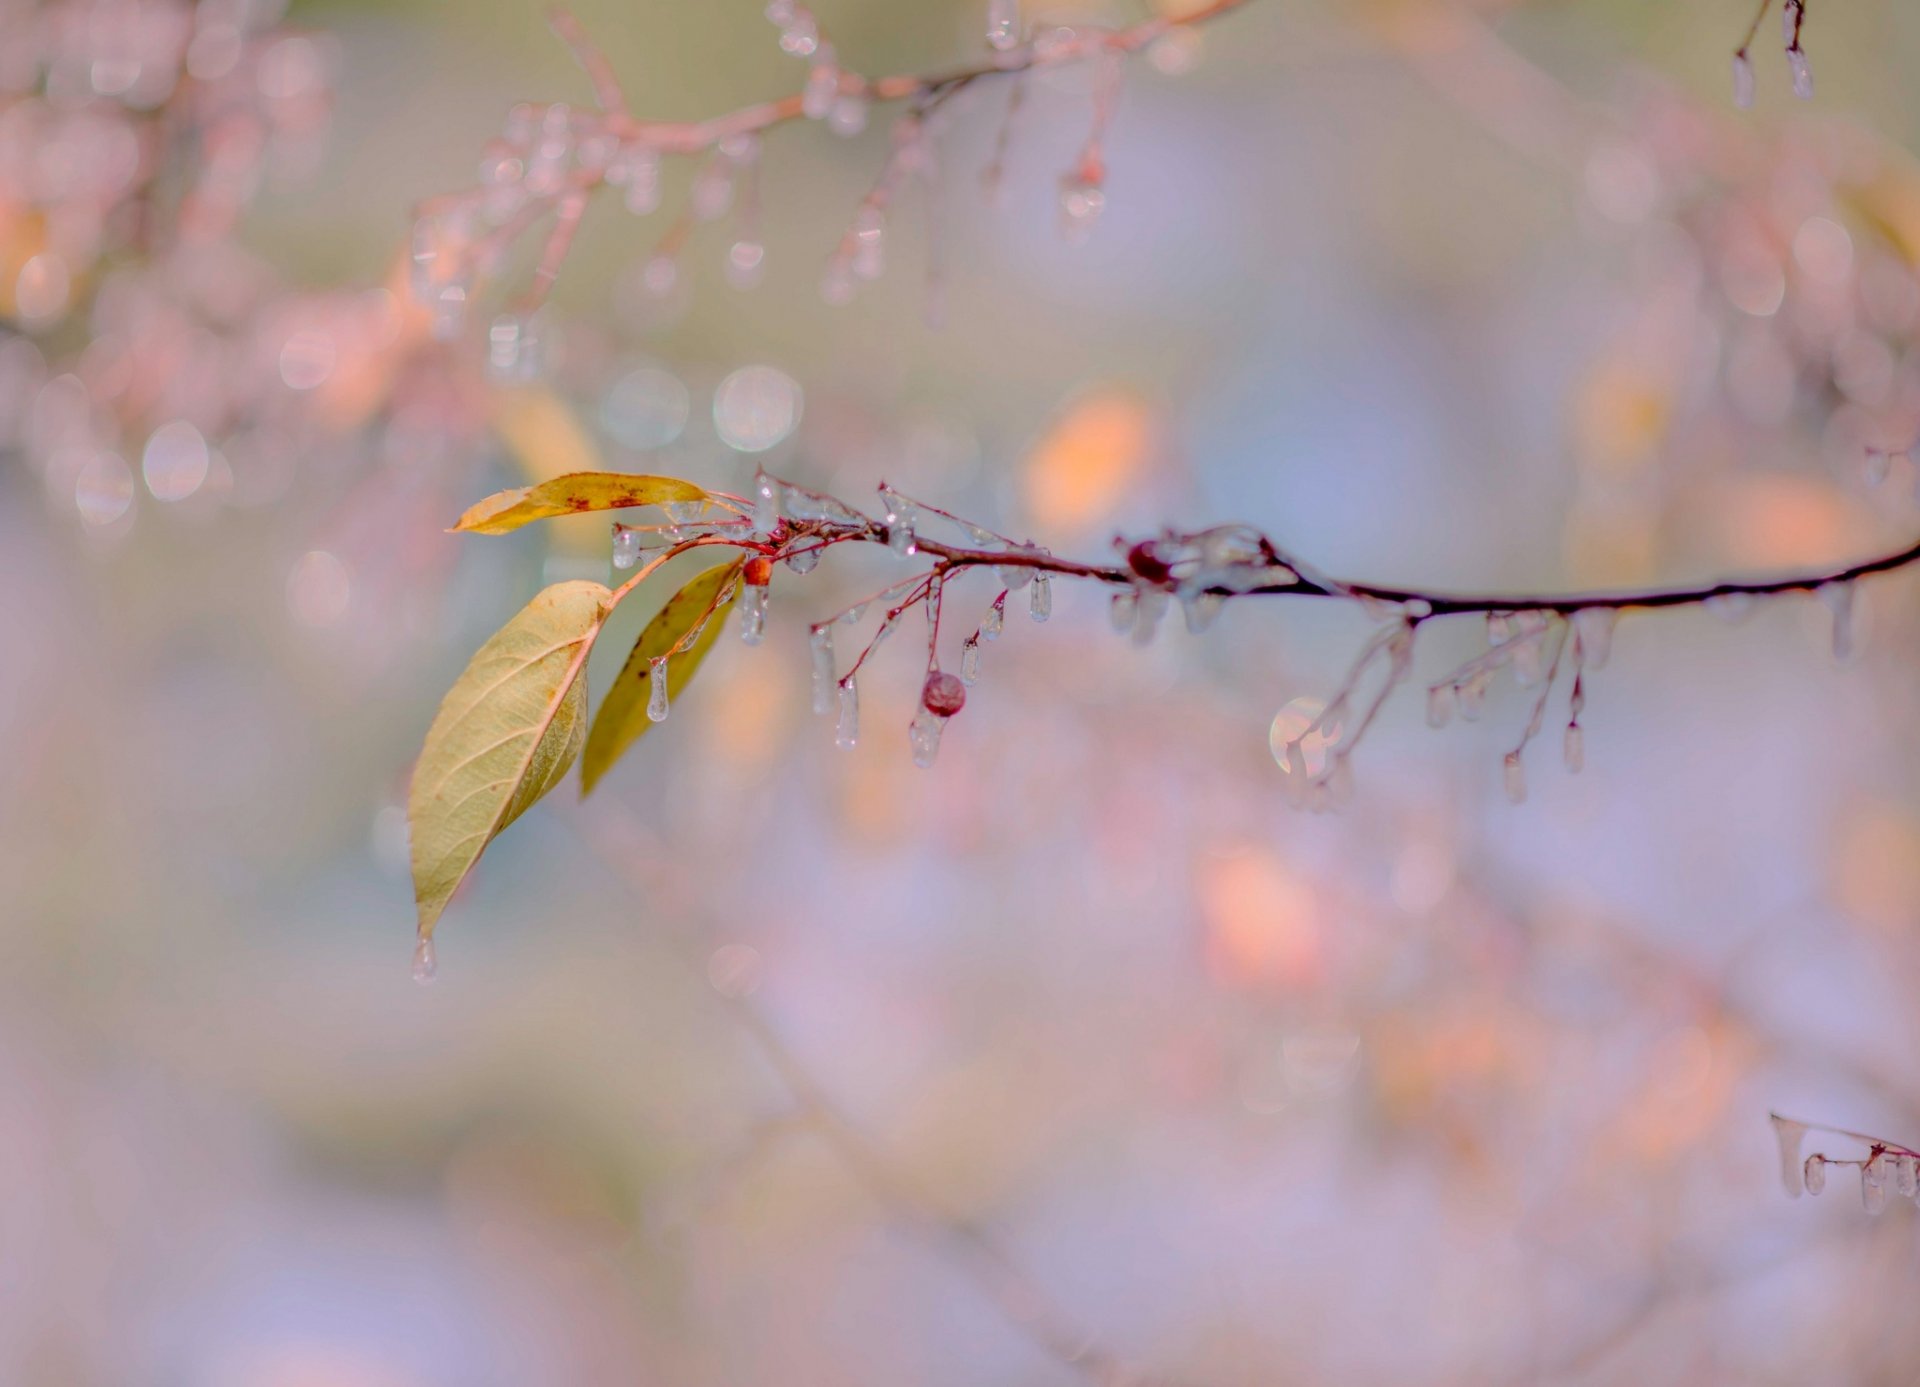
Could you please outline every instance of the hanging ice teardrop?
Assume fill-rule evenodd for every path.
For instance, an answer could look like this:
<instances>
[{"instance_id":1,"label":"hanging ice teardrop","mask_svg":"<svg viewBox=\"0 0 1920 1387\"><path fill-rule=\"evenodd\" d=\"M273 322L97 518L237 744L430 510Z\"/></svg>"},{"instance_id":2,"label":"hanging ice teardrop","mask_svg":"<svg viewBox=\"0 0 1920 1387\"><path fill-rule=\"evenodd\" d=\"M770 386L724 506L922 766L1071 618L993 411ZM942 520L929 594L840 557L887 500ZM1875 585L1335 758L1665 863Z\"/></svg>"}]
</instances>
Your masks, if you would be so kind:
<instances>
[{"instance_id":1,"label":"hanging ice teardrop","mask_svg":"<svg viewBox=\"0 0 1920 1387\"><path fill-rule=\"evenodd\" d=\"M779 483L762 469L756 472L751 495L753 503L753 526L756 533L769 535L778 527L780 520L780 506Z\"/></svg>"},{"instance_id":2,"label":"hanging ice teardrop","mask_svg":"<svg viewBox=\"0 0 1920 1387\"><path fill-rule=\"evenodd\" d=\"M1802 49L1795 47L1788 50L1787 56L1792 79L1792 86L1795 96L1803 100L1810 100L1813 95L1813 81L1807 56Z\"/></svg>"},{"instance_id":3,"label":"hanging ice teardrop","mask_svg":"<svg viewBox=\"0 0 1920 1387\"><path fill-rule=\"evenodd\" d=\"M743 642L749 645L758 645L764 636L769 590L767 586L747 584L742 587L740 600L741 620L741 635Z\"/></svg>"},{"instance_id":4,"label":"hanging ice teardrop","mask_svg":"<svg viewBox=\"0 0 1920 1387\"><path fill-rule=\"evenodd\" d=\"M980 635L987 641L996 641L1004 630L1005 607L1005 597L1003 593L989 608L979 628Z\"/></svg>"},{"instance_id":5,"label":"hanging ice teardrop","mask_svg":"<svg viewBox=\"0 0 1920 1387\"><path fill-rule=\"evenodd\" d=\"M830 623L812 627L810 638L812 689L812 709L817 716L832 711L834 705L835 659L832 628Z\"/></svg>"},{"instance_id":6,"label":"hanging ice teardrop","mask_svg":"<svg viewBox=\"0 0 1920 1387\"><path fill-rule=\"evenodd\" d=\"M1426 719L1429 727L1437 729L1446 726L1451 719L1457 699L1454 685L1444 683L1431 686L1428 691L1426 707Z\"/></svg>"},{"instance_id":7,"label":"hanging ice teardrop","mask_svg":"<svg viewBox=\"0 0 1920 1387\"><path fill-rule=\"evenodd\" d=\"M411 975L414 982L423 986L433 984L437 975L437 957L434 942L430 936L422 936L418 940L412 961Z\"/></svg>"},{"instance_id":8,"label":"hanging ice teardrop","mask_svg":"<svg viewBox=\"0 0 1920 1387\"><path fill-rule=\"evenodd\" d=\"M633 568L638 560L641 548L641 533L634 528L615 522L613 526L612 555L612 565L615 569L624 570Z\"/></svg>"},{"instance_id":9,"label":"hanging ice teardrop","mask_svg":"<svg viewBox=\"0 0 1920 1387\"><path fill-rule=\"evenodd\" d=\"M1581 666L1590 670L1602 670L1610 656L1612 635L1617 621L1617 610L1605 607L1589 607L1577 611L1571 619L1578 643Z\"/></svg>"},{"instance_id":10,"label":"hanging ice teardrop","mask_svg":"<svg viewBox=\"0 0 1920 1387\"><path fill-rule=\"evenodd\" d=\"M986 39L989 46L995 50L1003 52L1016 46L1019 41L1019 0L988 0L986 22Z\"/></svg>"},{"instance_id":11,"label":"hanging ice teardrop","mask_svg":"<svg viewBox=\"0 0 1920 1387\"><path fill-rule=\"evenodd\" d=\"M1733 91L1733 103L1740 109L1751 109L1755 99L1755 76L1752 64L1746 53L1743 51L1735 54L1732 61Z\"/></svg>"},{"instance_id":12,"label":"hanging ice teardrop","mask_svg":"<svg viewBox=\"0 0 1920 1387\"><path fill-rule=\"evenodd\" d=\"M1877 1153L1866 1161L1861 1170L1861 1189L1863 1206L1869 1214L1877 1215L1884 1211L1887 1201L1885 1153Z\"/></svg>"},{"instance_id":13,"label":"hanging ice teardrop","mask_svg":"<svg viewBox=\"0 0 1920 1387\"><path fill-rule=\"evenodd\" d=\"M1114 592L1109 609L1110 623L1115 631L1125 634L1133 629L1138 600L1136 592L1130 588Z\"/></svg>"},{"instance_id":14,"label":"hanging ice teardrop","mask_svg":"<svg viewBox=\"0 0 1920 1387\"><path fill-rule=\"evenodd\" d=\"M1506 754L1503 764L1503 784L1507 799L1516 805L1524 802L1527 792L1524 768L1521 755L1517 750Z\"/></svg>"},{"instance_id":15,"label":"hanging ice teardrop","mask_svg":"<svg viewBox=\"0 0 1920 1387\"><path fill-rule=\"evenodd\" d=\"M669 693L667 685L668 660L665 656L651 658L649 665L649 696L647 715L650 721L657 723L667 719L669 708Z\"/></svg>"},{"instance_id":16,"label":"hanging ice teardrop","mask_svg":"<svg viewBox=\"0 0 1920 1387\"><path fill-rule=\"evenodd\" d=\"M923 769L930 768L936 760L941 734L947 719L936 716L924 708L917 710L909 726L909 735L914 765Z\"/></svg>"},{"instance_id":17,"label":"hanging ice teardrop","mask_svg":"<svg viewBox=\"0 0 1920 1387\"><path fill-rule=\"evenodd\" d=\"M1832 617L1832 648L1835 660L1844 661L1852 656L1854 645L1854 585L1849 582L1826 583L1817 590L1820 598L1827 607Z\"/></svg>"},{"instance_id":18,"label":"hanging ice teardrop","mask_svg":"<svg viewBox=\"0 0 1920 1387\"><path fill-rule=\"evenodd\" d=\"M835 734L836 746L843 750L850 750L857 745L859 730L859 710L857 686L853 680L847 679L839 683L838 704L838 715Z\"/></svg>"},{"instance_id":19,"label":"hanging ice teardrop","mask_svg":"<svg viewBox=\"0 0 1920 1387\"><path fill-rule=\"evenodd\" d=\"M1807 1129L1805 1124L1775 1115L1770 1118L1777 1138L1782 1182L1789 1196L1797 1198L1805 1187L1805 1178L1801 1154L1802 1145Z\"/></svg>"},{"instance_id":20,"label":"hanging ice teardrop","mask_svg":"<svg viewBox=\"0 0 1920 1387\"><path fill-rule=\"evenodd\" d=\"M1563 761L1569 773L1578 774L1584 767L1584 729L1576 722L1570 722L1566 728L1563 740Z\"/></svg>"},{"instance_id":21,"label":"hanging ice teardrop","mask_svg":"<svg viewBox=\"0 0 1920 1387\"><path fill-rule=\"evenodd\" d=\"M963 641L960 671L960 677L963 683L970 686L979 680L981 665L981 648L979 632L975 632Z\"/></svg>"},{"instance_id":22,"label":"hanging ice teardrop","mask_svg":"<svg viewBox=\"0 0 1920 1387\"><path fill-rule=\"evenodd\" d=\"M1049 619L1052 609L1051 586L1050 575L1043 573L1035 573L1029 592L1029 614L1034 622L1044 622Z\"/></svg>"}]
</instances>

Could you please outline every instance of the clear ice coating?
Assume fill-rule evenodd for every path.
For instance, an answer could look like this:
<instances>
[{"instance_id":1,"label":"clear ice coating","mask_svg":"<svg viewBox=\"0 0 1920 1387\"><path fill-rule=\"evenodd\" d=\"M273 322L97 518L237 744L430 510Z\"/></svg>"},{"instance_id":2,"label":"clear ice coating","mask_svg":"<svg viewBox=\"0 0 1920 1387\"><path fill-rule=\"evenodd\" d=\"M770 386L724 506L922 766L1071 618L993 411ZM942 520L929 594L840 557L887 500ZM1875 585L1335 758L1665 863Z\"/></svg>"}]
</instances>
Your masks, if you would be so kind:
<instances>
[{"instance_id":1,"label":"clear ice coating","mask_svg":"<svg viewBox=\"0 0 1920 1387\"><path fill-rule=\"evenodd\" d=\"M1193 592L1183 596L1181 604L1184 621L1189 632L1196 635L1204 633L1213 625L1224 605L1225 598L1221 594L1202 590Z\"/></svg>"},{"instance_id":2,"label":"clear ice coating","mask_svg":"<svg viewBox=\"0 0 1920 1387\"><path fill-rule=\"evenodd\" d=\"M1742 51L1734 56L1732 63L1733 97L1734 104L1741 109L1750 109L1755 103L1755 76L1752 64L1746 53Z\"/></svg>"},{"instance_id":3,"label":"clear ice coating","mask_svg":"<svg viewBox=\"0 0 1920 1387\"><path fill-rule=\"evenodd\" d=\"M1523 764L1521 755L1517 750L1506 754L1503 764L1503 783L1506 795L1510 802L1517 804L1523 803L1526 797L1527 789Z\"/></svg>"},{"instance_id":4,"label":"clear ice coating","mask_svg":"<svg viewBox=\"0 0 1920 1387\"><path fill-rule=\"evenodd\" d=\"M1579 723L1568 723L1563 740L1563 760L1569 773L1578 773L1584 768L1584 732Z\"/></svg>"},{"instance_id":5,"label":"clear ice coating","mask_svg":"<svg viewBox=\"0 0 1920 1387\"><path fill-rule=\"evenodd\" d=\"M1887 1201L1886 1158L1884 1153L1876 1153L1863 1164L1861 1172L1861 1189L1863 1206L1868 1213L1876 1215L1884 1211Z\"/></svg>"},{"instance_id":6,"label":"clear ice coating","mask_svg":"<svg viewBox=\"0 0 1920 1387\"><path fill-rule=\"evenodd\" d=\"M825 714L834 708L835 658L832 628L830 624L813 627L810 634L810 644L812 691L812 709L815 714Z\"/></svg>"},{"instance_id":7,"label":"clear ice coating","mask_svg":"<svg viewBox=\"0 0 1920 1387\"><path fill-rule=\"evenodd\" d=\"M769 590L766 585L743 585L740 599L741 621L741 635L743 642L749 645L758 645L764 636Z\"/></svg>"},{"instance_id":8,"label":"clear ice coating","mask_svg":"<svg viewBox=\"0 0 1920 1387\"><path fill-rule=\"evenodd\" d=\"M1597 670L1604 668L1610 655L1612 635L1617 621L1617 612L1614 608L1590 607L1574 612L1572 623L1579 647L1581 665L1586 669Z\"/></svg>"},{"instance_id":9,"label":"clear ice coating","mask_svg":"<svg viewBox=\"0 0 1920 1387\"><path fill-rule=\"evenodd\" d=\"M1703 605L1707 611L1724 620L1737 621L1750 614L1754 601L1753 595L1745 592L1722 592L1708 597Z\"/></svg>"},{"instance_id":10,"label":"clear ice coating","mask_svg":"<svg viewBox=\"0 0 1920 1387\"><path fill-rule=\"evenodd\" d=\"M1138 646L1145 646L1151 643L1156 634L1161 620L1170 602L1169 595L1162 589L1148 588L1139 592L1136 600L1132 630L1132 642Z\"/></svg>"},{"instance_id":11,"label":"clear ice coating","mask_svg":"<svg viewBox=\"0 0 1920 1387\"><path fill-rule=\"evenodd\" d=\"M1430 728L1443 728L1451 719L1457 699L1454 685L1444 683L1429 687L1426 706L1426 719Z\"/></svg>"},{"instance_id":12,"label":"clear ice coating","mask_svg":"<svg viewBox=\"0 0 1920 1387\"><path fill-rule=\"evenodd\" d=\"M917 509L912 502L890 487L882 485L881 492L884 507L883 518L886 526L888 547L896 556L909 557L917 551L917 543L914 529L917 517Z\"/></svg>"},{"instance_id":13,"label":"clear ice coating","mask_svg":"<svg viewBox=\"0 0 1920 1387\"><path fill-rule=\"evenodd\" d=\"M1109 611L1110 623L1115 631L1125 633L1131 631L1134 625L1138 601L1136 592L1130 588L1115 592L1111 600Z\"/></svg>"},{"instance_id":14,"label":"clear ice coating","mask_svg":"<svg viewBox=\"0 0 1920 1387\"><path fill-rule=\"evenodd\" d=\"M1848 582L1827 583L1818 589L1818 595L1832 615L1832 648L1835 659L1844 661L1852 655L1854 644L1854 586Z\"/></svg>"},{"instance_id":15,"label":"clear ice coating","mask_svg":"<svg viewBox=\"0 0 1920 1387\"><path fill-rule=\"evenodd\" d=\"M937 716L922 708L916 712L909 726L909 737L914 765L923 769L932 767L936 758L942 731L947 719Z\"/></svg>"},{"instance_id":16,"label":"clear ice coating","mask_svg":"<svg viewBox=\"0 0 1920 1387\"><path fill-rule=\"evenodd\" d=\"M836 746L844 750L852 749L857 745L859 730L859 708L857 686L853 680L849 679L839 683L838 704L838 715L835 734Z\"/></svg>"},{"instance_id":17,"label":"clear ice coating","mask_svg":"<svg viewBox=\"0 0 1920 1387\"><path fill-rule=\"evenodd\" d=\"M962 648L960 676L964 684L971 686L979 680L981 665L981 645L979 632L965 638Z\"/></svg>"},{"instance_id":18,"label":"clear ice coating","mask_svg":"<svg viewBox=\"0 0 1920 1387\"><path fill-rule=\"evenodd\" d=\"M1781 1179L1788 1195L1797 1198L1806 1185L1800 1151L1808 1127L1802 1123L1774 1116L1771 1120L1778 1143Z\"/></svg>"},{"instance_id":19,"label":"clear ice coating","mask_svg":"<svg viewBox=\"0 0 1920 1387\"><path fill-rule=\"evenodd\" d=\"M1808 60L1804 51L1796 47L1788 49L1787 56L1792 79L1792 88L1796 97L1805 100L1811 99L1813 95L1813 81Z\"/></svg>"},{"instance_id":20,"label":"clear ice coating","mask_svg":"<svg viewBox=\"0 0 1920 1387\"><path fill-rule=\"evenodd\" d=\"M790 548L785 555L785 561L790 569L797 574L807 574L814 570L819 564L822 547L818 541L806 540L796 547Z\"/></svg>"},{"instance_id":21,"label":"clear ice coating","mask_svg":"<svg viewBox=\"0 0 1920 1387\"><path fill-rule=\"evenodd\" d=\"M1895 1188L1902 1197L1912 1198L1920 1194L1920 1160L1909 1154L1899 1154L1892 1157L1895 1171Z\"/></svg>"},{"instance_id":22,"label":"clear ice coating","mask_svg":"<svg viewBox=\"0 0 1920 1387\"><path fill-rule=\"evenodd\" d=\"M1034 575L1029 594L1029 614L1034 622L1044 622L1049 619L1052 609L1051 584L1050 575L1039 573Z\"/></svg>"},{"instance_id":23,"label":"clear ice coating","mask_svg":"<svg viewBox=\"0 0 1920 1387\"><path fill-rule=\"evenodd\" d=\"M1005 51L1016 46L1019 41L1019 0L988 0L986 22L986 39L990 47L998 51Z\"/></svg>"},{"instance_id":24,"label":"clear ice coating","mask_svg":"<svg viewBox=\"0 0 1920 1387\"><path fill-rule=\"evenodd\" d=\"M615 521L613 528L612 553L612 564L615 569L624 570L633 568L638 560L641 549L641 535L639 531Z\"/></svg>"},{"instance_id":25,"label":"clear ice coating","mask_svg":"<svg viewBox=\"0 0 1920 1387\"><path fill-rule=\"evenodd\" d=\"M996 641L1003 631L1005 612L1003 595L990 606L979 628L979 634L987 641Z\"/></svg>"},{"instance_id":26,"label":"clear ice coating","mask_svg":"<svg viewBox=\"0 0 1920 1387\"><path fill-rule=\"evenodd\" d=\"M753 506L753 526L755 533L770 534L778 527L780 519L780 506L779 483L762 469L756 472L751 495Z\"/></svg>"},{"instance_id":27,"label":"clear ice coating","mask_svg":"<svg viewBox=\"0 0 1920 1387\"><path fill-rule=\"evenodd\" d=\"M650 659L648 675L649 683L649 697L647 714L650 721L658 723L667 719L669 708L669 693L667 685L667 657L661 656Z\"/></svg>"},{"instance_id":28,"label":"clear ice coating","mask_svg":"<svg viewBox=\"0 0 1920 1387\"><path fill-rule=\"evenodd\" d=\"M420 937L413 955L411 975L415 983L422 985L430 985L435 981L437 974L437 956L432 937Z\"/></svg>"},{"instance_id":29,"label":"clear ice coating","mask_svg":"<svg viewBox=\"0 0 1920 1387\"><path fill-rule=\"evenodd\" d=\"M1817 1196L1824 1191L1826 1183L1825 1165L1826 1161L1822 1155L1816 1153L1807 1157L1803 1172L1804 1184L1808 1193Z\"/></svg>"}]
</instances>

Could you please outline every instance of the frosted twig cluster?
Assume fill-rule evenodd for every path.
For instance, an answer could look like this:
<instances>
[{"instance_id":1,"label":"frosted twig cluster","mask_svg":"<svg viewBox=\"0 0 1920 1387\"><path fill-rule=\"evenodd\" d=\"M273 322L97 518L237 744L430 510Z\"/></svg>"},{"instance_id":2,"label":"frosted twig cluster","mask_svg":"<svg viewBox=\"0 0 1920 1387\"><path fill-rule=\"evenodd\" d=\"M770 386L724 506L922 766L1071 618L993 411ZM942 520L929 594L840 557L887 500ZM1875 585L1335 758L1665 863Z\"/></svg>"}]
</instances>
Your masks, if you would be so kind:
<instances>
[{"instance_id":1,"label":"frosted twig cluster","mask_svg":"<svg viewBox=\"0 0 1920 1387\"><path fill-rule=\"evenodd\" d=\"M1920 1198L1920 1152L1899 1143L1842 1128L1794 1119L1775 1113L1769 1115L1778 1141L1781 1174L1788 1196L1797 1198L1802 1191L1818 1196L1826 1187L1830 1169L1857 1170L1863 1204L1868 1213L1879 1214L1887 1207L1889 1191L1906 1198ZM1837 1137L1855 1147L1855 1155L1836 1156L1818 1151L1801 1156L1809 1133Z\"/></svg>"},{"instance_id":2,"label":"frosted twig cluster","mask_svg":"<svg viewBox=\"0 0 1920 1387\"><path fill-rule=\"evenodd\" d=\"M1805 18L1805 0L1779 0L1781 7L1782 41L1789 69L1794 94L1801 99L1810 99L1813 94L1812 76L1807 56L1802 45L1802 30ZM1749 108L1754 104L1756 80L1749 52L1767 15L1777 0L1762 0L1733 60L1733 86L1735 103L1742 108Z\"/></svg>"},{"instance_id":3,"label":"frosted twig cluster","mask_svg":"<svg viewBox=\"0 0 1920 1387\"><path fill-rule=\"evenodd\" d=\"M814 14L795 0L772 0L765 8L783 51L808 65L799 93L693 123L657 121L634 114L611 68L568 12L556 12L553 23L590 78L595 104L585 109L562 103L517 105L482 155L478 186L431 200L420 208L412 248L414 293L433 309L439 334L454 339L521 239L543 233L530 283L485 326L490 367L503 379L536 376L544 364L538 310L558 275L593 194L617 189L630 213L646 217L663 206L663 166L673 158L696 163L685 205L667 225L642 269L642 284L658 295L679 283L683 254L697 225L731 219L725 273L736 288L756 285L765 268L757 172L765 132L796 120L818 121L842 136L859 133L877 106L899 105L887 159L825 267L821 290L828 302L841 302L884 269L889 219L900 194L917 183L938 198L940 137L956 97L996 78L1010 85L1009 120L1020 104L1027 73L1085 63L1094 67L1089 134L1059 186L1060 217L1070 238L1087 234L1106 203L1104 139L1116 103L1125 59L1249 2L1219 0L1124 27L1048 25L1024 35L1014 0L987 0L985 34L990 62L936 74L869 77L847 68ZM1004 129L984 181L997 184L1007 137ZM939 269L935 267L929 296L937 306Z\"/></svg>"},{"instance_id":4,"label":"frosted twig cluster","mask_svg":"<svg viewBox=\"0 0 1920 1387\"><path fill-rule=\"evenodd\" d=\"M877 519L836 498L759 472L747 497L712 494L706 502L670 507L664 525L614 527L614 565L630 569L652 550L639 578L675 553L718 543L754 554L743 583L741 634L751 644L763 637L775 561L799 576L814 571L826 551L848 544L883 545L901 559L924 559L925 566L810 626L813 709L837 715L836 742L849 749L860 739L859 674L870 658L921 608L926 677L909 732L916 764L932 765L945 723L965 707L967 689L981 677L983 647L999 638L1016 593L1034 621L1049 619L1055 580L1080 580L1110 587L1111 624L1137 645L1150 643L1170 609L1177 605L1190 632L1204 632L1229 600L1253 596L1335 599L1356 603L1378 624L1322 712L1275 748L1297 802L1312 809L1334 807L1351 787L1353 753L1393 692L1411 679L1417 632L1444 617L1478 617L1486 623L1487 648L1426 686L1427 719L1432 726L1480 717L1494 681L1504 675L1539 693L1503 767L1506 792L1516 803L1526 796L1524 752L1544 727L1555 693L1565 691L1562 757L1570 772L1582 769L1588 679L1608 662L1616 621L1624 611L1699 607L1731 618L1743 615L1762 597L1815 594L1831 613L1834 654L1844 660L1853 650L1853 594L1859 579L1920 563L1920 543L1844 567L1756 580L1721 580L1699 586L1569 594L1463 594L1339 580L1321 573L1245 524L1115 539L1116 560L1099 564L1064 558L1031 541L1021 542L881 484ZM992 578L957 625L951 616L958 581L980 571ZM957 677L942 666L942 626L960 638ZM843 668L838 645L854 629L866 633Z\"/></svg>"}]
</instances>

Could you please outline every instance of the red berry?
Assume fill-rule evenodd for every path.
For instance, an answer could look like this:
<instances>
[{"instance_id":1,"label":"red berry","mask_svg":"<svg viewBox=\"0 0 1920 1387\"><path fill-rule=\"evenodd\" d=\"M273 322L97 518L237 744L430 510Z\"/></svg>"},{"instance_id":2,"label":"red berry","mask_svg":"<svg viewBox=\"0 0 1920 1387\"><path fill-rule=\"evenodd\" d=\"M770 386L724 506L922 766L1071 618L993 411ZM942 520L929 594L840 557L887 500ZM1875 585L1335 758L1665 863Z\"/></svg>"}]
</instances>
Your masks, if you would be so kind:
<instances>
[{"instance_id":1,"label":"red berry","mask_svg":"<svg viewBox=\"0 0 1920 1387\"><path fill-rule=\"evenodd\" d=\"M926 711L943 718L951 717L961 711L966 701L966 690L961 680L949 673L936 672L929 675L923 689L922 701Z\"/></svg>"},{"instance_id":2,"label":"red berry","mask_svg":"<svg viewBox=\"0 0 1920 1387\"><path fill-rule=\"evenodd\" d=\"M757 556L747 560L744 571L744 581L749 587L764 587L769 584L773 565L769 557Z\"/></svg>"},{"instance_id":3,"label":"red berry","mask_svg":"<svg viewBox=\"0 0 1920 1387\"><path fill-rule=\"evenodd\" d=\"M1128 564L1134 573L1150 582L1157 583L1165 582L1171 575L1170 567L1157 554L1152 541L1141 541L1130 548L1127 556Z\"/></svg>"}]
</instances>

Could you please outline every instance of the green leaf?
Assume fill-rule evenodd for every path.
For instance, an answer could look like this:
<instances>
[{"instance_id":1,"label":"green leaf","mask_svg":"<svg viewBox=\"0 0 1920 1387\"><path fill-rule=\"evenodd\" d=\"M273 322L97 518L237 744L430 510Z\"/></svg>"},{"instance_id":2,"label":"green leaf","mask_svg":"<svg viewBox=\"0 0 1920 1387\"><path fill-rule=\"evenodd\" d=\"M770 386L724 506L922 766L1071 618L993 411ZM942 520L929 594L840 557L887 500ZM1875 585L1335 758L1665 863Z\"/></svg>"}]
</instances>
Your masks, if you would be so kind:
<instances>
[{"instance_id":1,"label":"green leaf","mask_svg":"<svg viewBox=\"0 0 1920 1387\"><path fill-rule=\"evenodd\" d=\"M493 838L555 786L579 755L587 722L586 682L582 676L590 649L609 610L610 591L598 583L572 580L546 588L482 646L446 696L430 728L413 776L409 802L412 862L420 933L428 938L451 896Z\"/></svg>"},{"instance_id":2,"label":"green leaf","mask_svg":"<svg viewBox=\"0 0 1920 1387\"><path fill-rule=\"evenodd\" d=\"M701 572L671 597L641 632L621 672L604 699L589 733L582 761L582 794L588 794L619 757L653 725L647 715L652 659L667 656L667 687L670 704L678 700L725 624L723 617L738 593L738 579L745 562L738 560Z\"/></svg>"},{"instance_id":3,"label":"green leaf","mask_svg":"<svg viewBox=\"0 0 1920 1387\"><path fill-rule=\"evenodd\" d=\"M452 529L489 535L506 533L537 520L587 512L702 501L709 493L695 484L672 477L605 472L575 472L530 486L499 492L469 507Z\"/></svg>"}]
</instances>

